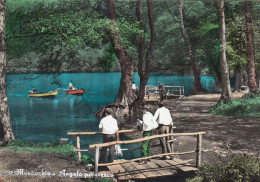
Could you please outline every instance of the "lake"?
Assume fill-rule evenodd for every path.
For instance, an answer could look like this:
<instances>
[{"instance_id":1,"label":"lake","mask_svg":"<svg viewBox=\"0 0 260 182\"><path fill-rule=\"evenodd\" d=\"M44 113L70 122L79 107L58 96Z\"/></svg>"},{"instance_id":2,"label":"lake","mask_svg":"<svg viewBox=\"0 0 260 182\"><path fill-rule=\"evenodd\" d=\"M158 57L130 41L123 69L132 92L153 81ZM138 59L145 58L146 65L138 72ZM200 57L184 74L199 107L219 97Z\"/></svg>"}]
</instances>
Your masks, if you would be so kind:
<instances>
[{"instance_id":1,"label":"lake","mask_svg":"<svg viewBox=\"0 0 260 182\"><path fill-rule=\"evenodd\" d=\"M29 74L6 74L7 86L7 93L9 109L11 117L12 126L16 139L27 141L43 142L45 141L58 142L62 138L69 138L69 143L75 143L75 137L68 137L66 134L67 131L98 131L98 120L94 117L93 113L106 104L114 101L119 87L120 79L120 73L66 73L58 75L54 80L51 75ZM160 80L164 85L175 86L184 86L186 96L192 88L193 82L193 76L181 76L151 73L147 85L156 85ZM66 89L70 80L78 89L82 88L86 91L82 96L70 95L66 94L63 90L59 90L55 98L28 98L27 92L33 88L37 88L37 92L46 92L60 88ZM202 87L209 91L214 91L214 77L201 76ZM82 137L81 145L86 146L95 143L100 143L102 140L101 136L88 136L88 138ZM133 79L138 87L139 85L139 78L137 73L134 73ZM128 152L127 156L135 155L132 152Z\"/></svg>"}]
</instances>

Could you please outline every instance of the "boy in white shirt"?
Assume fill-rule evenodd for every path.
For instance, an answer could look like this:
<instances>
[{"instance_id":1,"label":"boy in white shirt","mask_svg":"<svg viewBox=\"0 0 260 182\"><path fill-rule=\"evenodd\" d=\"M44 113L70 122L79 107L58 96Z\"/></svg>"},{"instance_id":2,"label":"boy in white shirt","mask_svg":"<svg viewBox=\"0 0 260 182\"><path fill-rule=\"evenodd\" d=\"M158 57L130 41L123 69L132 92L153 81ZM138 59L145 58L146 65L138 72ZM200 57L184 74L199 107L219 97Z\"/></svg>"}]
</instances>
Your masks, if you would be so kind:
<instances>
[{"instance_id":1,"label":"boy in white shirt","mask_svg":"<svg viewBox=\"0 0 260 182\"><path fill-rule=\"evenodd\" d=\"M143 110L143 120L139 120L140 123L142 127L143 133L143 137L148 137L152 135L152 129L154 129L153 126L153 115L149 112L148 111L147 107L144 107ZM150 148L151 148L150 141L148 140L146 141L144 141L141 146L141 152L143 157L149 157L151 155ZM139 164L145 164L148 162L145 160L142 161L141 160ZM150 159L147 160L150 161Z\"/></svg>"}]
</instances>

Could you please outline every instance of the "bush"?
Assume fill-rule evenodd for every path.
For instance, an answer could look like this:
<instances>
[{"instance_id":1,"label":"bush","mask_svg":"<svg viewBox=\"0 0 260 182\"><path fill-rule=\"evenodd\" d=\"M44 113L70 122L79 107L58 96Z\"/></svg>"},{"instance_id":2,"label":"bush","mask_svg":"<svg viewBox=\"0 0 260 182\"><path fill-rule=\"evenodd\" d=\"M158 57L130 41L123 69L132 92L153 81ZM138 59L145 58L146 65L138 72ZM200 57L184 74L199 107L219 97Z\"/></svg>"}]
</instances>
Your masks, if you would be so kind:
<instances>
[{"instance_id":1,"label":"bush","mask_svg":"<svg viewBox=\"0 0 260 182\"><path fill-rule=\"evenodd\" d=\"M217 165L207 165L203 167L197 172L197 176L191 179L186 180L186 182L260 182L260 160L256 158L247 156L241 157L240 157L235 156L231 157L231 163L227 164L222 163Z\"/></svg>"},{"instance_id":2,"label":"bush","mask_svg":"<svg viewBox=\"0 0 260 182\"><path fill-rule=\"evenodd\" d=\"M241 98L233 100L229 102L225 103L220 103L210 108L210 112L214 113L212 114L231 116L237 116L242 118L253 117L260 117L260 111L259 113L260 107L260 91L259 91L255 93L249 93Z\"/></svg>"},{"instance_id":3,"label":"bush","mask_svg":"<svg viewBox=\"0 0 260 182\"><path fill-rule=\"evenodd\" d=\"M95 160L91 157L87 155L82 155L81 158L81 165L86 165L90 164L94 165ZM77 155L75 155L74 159L78 160L77 159Z\"/></svg>"}]
</instances>

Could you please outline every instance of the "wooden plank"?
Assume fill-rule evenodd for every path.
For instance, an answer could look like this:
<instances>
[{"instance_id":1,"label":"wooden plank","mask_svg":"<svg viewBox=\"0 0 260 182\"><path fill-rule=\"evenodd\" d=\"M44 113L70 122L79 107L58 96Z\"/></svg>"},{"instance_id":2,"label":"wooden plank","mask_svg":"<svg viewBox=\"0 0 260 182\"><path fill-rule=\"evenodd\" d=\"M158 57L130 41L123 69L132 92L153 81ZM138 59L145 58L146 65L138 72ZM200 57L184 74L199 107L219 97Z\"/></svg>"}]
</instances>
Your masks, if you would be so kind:
<instances>
[{"instance_id":1,"label":"wooden plank","mask_svg":"<svg viewBox=\"0 0 260 182\"><path fill-rule=\"evenodd\" d=\"M130 175L129 174L121 165L110 165L112 166L107 166L111 173L113 173L115 177L119 179L120 180L127 180L132 179L132 176ZM119 161L121 160L116 160Z\"/></svg>"},{"instance_id":2,"label":"wooden plank","mask_svg":"<svg viewBox=\"0 0 260 182\"><path fill-rule=\"evenodd\" d=\"M184 172L189 172L196 171L199 169L194 167L189 166L181 165L176 166L179 168Z\"/></svg>"},{"instance_id":3,"label":"wooden plank","mask_svg":"<svg viewBox=\"0 0 260 182\"><path fill-rule=\"evenodd\" d=\"M175 158L177 159L169 160L165 160L166 162L170 164L175 166L179 165L183 165L183 164L187 165L191 165L188 163L194 160L190 159L192 160L186 160L184 161L180 159Z\"/></svg>"},{"instance_id":4,"label":"wooden plank","mask_svg":"<svg viewBox=\"0 0 260 182\"><path fill-rule=\"evenodd\" d=\"M138 139L123 141L117 141L105 143L95 144L89 145L89 148L102 147L108 146L116 144L125 144L136 143L143 142L143 141L155 139L164 137L173 136L190 136L202 134L205 134L205 132L197 132L193 133L172 133L160 135L155 135L148 137Z\"/></svg>"},{"instance_id":5,"label":"wooden plank","mask_svg":"<svg viewBox=\"0 0 260 182\"><path fill-rule=\"evenodd\" d=\"M176 159L178 160L166 160L164 161L172 165L173 166L174 166L180 169L184 172L187 172L199 170L196 168L189 165L191 164L187 163L193 160L188 160L184 161L180 159Z\"/></svg>"},{"instance_id":6,"label":"wooden plank","mask_svg":"<svg viewBox=\"0 0 260 182\"><path fill-rule=\"evenodd\" d=\"M78 150L80 150L80 138L78 134L76 137L76 146ZM79 151L77 153L77 158L80 163L81 160L81 152Z\"/></svg>"},{"instance_id":7,"label":"wooden plank","mask_svg":"<svg viewBox=\"0 0 260 182\"><path fill-rule=\"evenodd\" d=\"M124 163L126 164L122 164L122 166L125 170L126 171L131 175L133 179L144 179L147 177L143 175L140 171L141 170L138 170L135 166L130 163Z\"/></svg>"},{"instance_id":8,"label":"wooden plank","mask_svg":"<svg viewBox=\"0 0 260 182\"><path fill-rule=\"evenodd\" d=\"M168 163L163 160L155 160L153 161L161 167L164 168L164 167L168 167L172 166L172 165Z\"/></svg>"},{"instance_id":9,"label":"wooden plank","mask_svg":"<svg viewBox=\"0 0 260 182\"><path fill-rule=\"evenodd\" d=\"M174 174L178 171L176 171L176 166L174 166L170 164L163 160L155 160L155 163L161 167L161 168L166 169L173 174Z\"/></svg>"},{"instance_id":10,"label":"wooden plank","mask_svg":"<svg viewBox=\"0 0 260 182\"><path fill-rule=\"evenodd\" d=\"M98 169L99 155L99 147L96 147L95 152L95 173L98 173Z\"/></svg>"},{"instance_id":11,"label":"wooden plank","mask_svg":"<svg viewBox=\"0 0 260 182\"><path fill-rule=\"evenodd\" d=\"M150 168L151 167L146 164L139 165L137 162L131 162L131 164L135 166L137 169L141 171L143 175L144 175L148 178L157 177L157 176L161 176L161 174L157 172L157 170L155 167L154 169ZM148 163L150 163L149 161Z\"/></svg>"},{"instance_id":12,"label":"wooden plank","mask_svg":"<svg viewBox=\"0 0 260 182\"><path fill-rule=\"evenodd\" d=\"M148 166L150 166L150 168L154 168L158 170L156 171L160 174L162 175L160 176L167 176L172 175L172 173L165 169L163 169L158 165L155 163L154 164L154 159L153 162L147 163Z\"/></svg>"},{"instance_id":13,"label":"wooden plank","mask_svg":"<svg viewBox=\"0 0 260 182\"><path fill-rule=\"evenodd\" d=\"M196 166L198 169L201 165L201 158L202 144L202 136L203 135L199 134L197 136L197 144L196 159Z\"/></svg>"},{"instance_id":14,"label":"wooden plank","mask_svg":"<svg viewBox=\"0 0 260 182\"><path fill-rule=\"evenodd\" d=\"M124 168L120 165L110 165L112 166L107 166L109 170L110 172L111 170L111 173L115 174L114 175L122 173L125 173L126 172Z\"/></svg>"}]
</instances>

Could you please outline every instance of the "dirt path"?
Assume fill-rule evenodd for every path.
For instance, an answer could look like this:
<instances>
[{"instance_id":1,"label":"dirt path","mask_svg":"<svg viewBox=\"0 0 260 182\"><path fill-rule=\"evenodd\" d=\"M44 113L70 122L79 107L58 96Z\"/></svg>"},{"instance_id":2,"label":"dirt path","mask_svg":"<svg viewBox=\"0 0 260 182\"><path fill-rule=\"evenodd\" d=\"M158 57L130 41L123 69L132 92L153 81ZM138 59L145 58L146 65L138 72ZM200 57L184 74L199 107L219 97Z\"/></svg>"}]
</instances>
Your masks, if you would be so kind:
<instances>
[{"instance_id":1,"label":"dirt path","mask_svg":"<svg viewBox=\"0 0 260 182\"><path fill-rule=\"evenodd\" d=\"M202 157L203 163L217 163L215 162L226 160L229 154L244 154L258 156L260 149L260 118L254 118L244 119L236 117L218 116L209 113L209 107L216 104L220 96L219 94L211 94L205 95L197 95L188 97L178 100L169 100L165 102L169 109L170 109L174 119L174 123L176 127L175 132L194 132L203 131L207 133L203 137L202 147L204 148L203 159ZM176 146L176 150L184 150L194 146L196 139L193 137L186 137L185 140L178 139L175 144ZM242 97L242 92L234 95L236 97ZM191 146L186 148L185 145Z\"/></svg>"},{"instance_id":2,"label":"dirt path","mask_svg":"<svg viewBox=\"0 0 260 182\"><path fill-rule=\"evenodd\" d=\"M49 181L62 182L66 181L71 182L79 182L84 180L79 179L70 177L68 173L75 173L78 171L84 174L84 168L75 161L68 158L52 154L34 154L29 152L21 151L15 151L7 149L0 149L0 173L6 172L4 176L0 174L0 182L24 182L22 181L30 182L45 182ZM26 172L30 172L36 174L35 172L39 172L35 177L27 175ZM13 174L7 175L13 172Z\"/></svg>"},{"instance_id":3,"label":"dirt path","mask_svg":"<svg viewBox=\"0 0 260 182\"><path fill-rule=\"evenodd\" d=\"M215 105L220 97L220 94L204 94L200 95L196 95L187 97L180 99L165 100L166 107L170 109L173 119L174 124L177 128L173 131L177 133L190 132L198 132L203 131L207 133L203 135L202 146L203 150L202 157L202 164L213 164L222 161L228 161L231 155L250 155L258 157L260 149L260 118L252 118L244 119L236 117L223 116L219 116L209 113L210 107ZM184 152L191 151L196 149L196 136L186 136L184 137L177 137L174 143L174 152ZM176 156L182 159L194 159L193 163L195 163L195 154L187 154L189 155ZM155 147L151 150L152 154L156 154L161 153L161 146ZM134 138L141 138L143 134L139 133L129 134L129 137ZM149 105L148 103L149 110L154 114L157 108L157 105ZM236 98L242 97L245 93L237 93L233 95ZM159 145L159 139L151 142L154 145ZM157 134L155 130L152 135Z\"/></svg>"}]
</instances>

